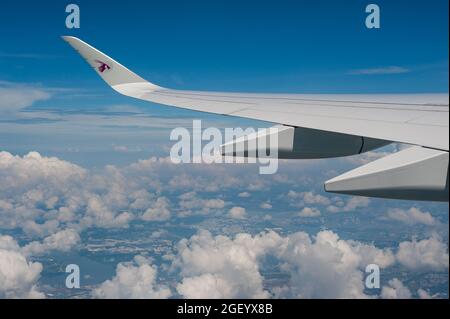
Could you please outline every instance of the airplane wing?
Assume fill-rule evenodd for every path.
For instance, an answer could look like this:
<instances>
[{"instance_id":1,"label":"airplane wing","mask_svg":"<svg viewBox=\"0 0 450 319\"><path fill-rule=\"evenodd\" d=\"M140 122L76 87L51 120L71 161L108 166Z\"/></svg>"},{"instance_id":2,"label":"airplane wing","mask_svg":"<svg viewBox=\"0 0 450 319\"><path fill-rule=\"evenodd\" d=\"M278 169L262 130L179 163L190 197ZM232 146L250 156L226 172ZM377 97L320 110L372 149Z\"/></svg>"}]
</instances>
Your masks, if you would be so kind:
<instances>
[{"instance_id":1,"label":"airplane wing","mask_svg":"<svg viewBox=\"0 0 450 319\"><path fill-rule=\"evenodd\" d=\"M325 189L333 192L378 197L435 200L448 200L449 105L449 94L370 95L360 94L348 95L272 94L231 93L176 90L160 87L142 78L109 57L78 38L66 36L64 38L95 70L100 77L115 90L124 95L160 104L204 112L254 119L281 124L283 135L293 144L286 150L281 151L285 158L313 158L343 156L361 153L394 142L410 144L414 146L407 154L399 152L395 158L387 157L383 159L391 172L401 172L396 178L397 182L393 187L378 180L387 171L377 165L361 170L352 171L325 183ZM438 172L431 178L429 173L425 183L424 176L416 177L413 183L409 180L413 171L436 158L440 159L438 167L426 165L426 169Z\"/></svg>"}]
</instances>

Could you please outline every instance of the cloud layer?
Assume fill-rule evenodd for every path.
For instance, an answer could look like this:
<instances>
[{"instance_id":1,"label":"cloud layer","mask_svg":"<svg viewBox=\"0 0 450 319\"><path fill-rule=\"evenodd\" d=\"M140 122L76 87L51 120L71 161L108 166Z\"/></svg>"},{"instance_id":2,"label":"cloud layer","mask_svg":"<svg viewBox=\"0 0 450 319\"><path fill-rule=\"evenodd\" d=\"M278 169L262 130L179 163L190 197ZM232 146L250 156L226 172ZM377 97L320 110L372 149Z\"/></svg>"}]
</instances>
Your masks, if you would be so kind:
<instances>
[{"instance_id":1,"label":"cloud layer","mask_svg":"<svg viewBox=\"0 0 450 319\"><path fill-rule=\"evenodd\" d=\"M431 297L427 291L421 289L414 295L397 277L391 280L379 290L379 295L368 295L365 289L365 267L370 264L377 264L382 270L398 264L413 270L425 259L438 260L440 264L422 264L423 269L444 271L448 265L448 253L443 249L444 243L434 243L437 247L428 251L420 250L405 263L404 250L409 249L409 245L429 246L429 239L418 242L402 242L396 252L389 249L381 249L372 245L350 240L343 240L333 231L321 231L312 237L303 231L283 236L271 230L254 235L241 233L232 237L220 235L214 236L208 231L202 230L188 239L181 240L177 245L169 267L170 272L178 274L179 280L173 289L157 283L157 271L150 261L140 256L132 262L119 264L114 278L105 282L94 292L94 296L104 298L157 298L178 297L191 299L208 298L398 298L427 298ZM284 283L270 284L270 278L265 278L262 269L267 258L276 263L288 278Z\"/></svg>"},{"instance_id":2,"label":"cloud layer","mask_svg":"<svg viewBox=\"0 0 450 319\"><path fill-rule=\"evenodd\" d=\"M257 169L246 166L233 166L173 165L167 158L149 158L124 167L107 166L102 169L87 170L75 164L52 157L45 157L34 151L21 157L0 151L0 203L0 229L21 231L28 242L21 247L10 237L2 237L0 267L0 296L43 297L37 286L43 265L30 261L36 256L42 256L55 251L67 252L82 245L82 232L90 228L128 228L133 221L159 224L190 217L216 217L223 222L241 224L270 220L274 215L257 216L245 205L260 193L271 195L262 200L256 197L253 204L259 212L268 211L274 202L292 210L290 217L311 222L340 213L354 213L368 208L372 200L362 197L325 196L312 191L300 191L294 187L302 176L301 167L293 166L292 170L278 175L250 178ZM165 298L172 297L195 298L209 297L222 298L370 298L364 287L365 265L376 263L383 269L395 265L412 272L441 272L448 269L448 245L437 233L425 238L401 242L398 247L380 248L375 245L341 238L336 231L323 230L312 233L301 232L281 233L270 230L258 233L240 231L230 235L215 235L211 232L200 230L197 234L179 241L172 253L166 256L166 264L157 268L151 260L138 255L133 261L118 263L115 276L97 287L92 296L99 298ZM417 208L387 210L387 218L412 226L419 225L433 226L438 223L432 215ZM401 282L393 280L383 287L379 296L392 298L408 296ZM274 283L264 275L267 259L287 277L285 281ZM168 269L177 279L172 285L161 283L157 274ZM431 297L426 290L409 293L414 297ZM238 205L233 201L237 198L246 198ZM294 179L288 177L299 170ZM317 182L305 179L305 184Z\"/></svg>"}]
</instances>

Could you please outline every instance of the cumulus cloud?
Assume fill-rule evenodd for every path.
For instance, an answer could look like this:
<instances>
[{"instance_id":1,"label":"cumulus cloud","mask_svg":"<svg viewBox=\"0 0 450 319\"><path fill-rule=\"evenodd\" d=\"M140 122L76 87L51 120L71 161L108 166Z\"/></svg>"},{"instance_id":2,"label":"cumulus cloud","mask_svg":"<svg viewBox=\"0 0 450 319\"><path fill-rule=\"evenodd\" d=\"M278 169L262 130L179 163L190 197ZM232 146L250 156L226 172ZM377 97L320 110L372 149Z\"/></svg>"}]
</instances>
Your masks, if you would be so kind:
<instances>
[{"instance_id":1,"label":"cumulus cloud","mask_svg":"<svg viewBox=\"0 0 450 319\"><path fill-rule=\"evenodd\" d=\"M146 221L163 221L168 220L171 216L168 199L164 197L160 197L152 205L152 207L148 208L142 216L142 219Z\"/></svg>"},{"instance_id":2,"label":"cumulus cloud","mask_svg":"<svg viewBox=\"0 0 450 319\"><path fill-rule=\"evenodd\" d=\"M364 270L367 265L374 263L383 268L391 266L396 262L395 257L391 250L378 248L372 245L350 240L344 240L332 231L321 231L314 236L299 232L284 236L272 231L263 232L256 235L241 233L231 237L221 235L213 236L209 231L202 230L188 239L183 239L177 244L175 252L171 257L171 272L178 271L180 277L175 291L181 298L269 298L273 297L290 298L369 298L374 297L364 294ZM107 298L166 298L172 295L170 289L163 285L157 285L157 271L150 261L138 255L132 263L118 263L115 277L101 284L93 293L94 297ZM281 271L287 274L287 282L275 286L266 286L261 270L264 260L269 257L277 262ZM409 298L408 291L396 278L382 289L381 298Z\"/></svg>"},{"instance_id":3,"label":"cumulus cloud","mask_svg":"<svg viewBox=\"0 0 450 319\"><path fill-rule=\"evenodd\" d=\"M370 151L360 154L343 158L339 159L343 161L359 166L361 166L369 163L386 156L392 154L393 151L385 151L378 150L374 151Z\"/></svg>"},{"instance_id":4,"label":"cumulus cloud","mask_svg":"<svg viewBox=\"0 0 450 319\"><path fill-rule=\"evenodd\" d=\"M181 165L175 165L167 158L152 158L141 160L121 168L109 165L101 169L88 170L66 161L53 157L45 157L36 152L31 152L23 156L15 156L7 152L0 152L0 198L0 228L13 229L20 229L32 237L43 238L68 228L80 231L91 227L112 228L125 228L134 220L163 221L175 216L179 218L195 215L227 214L227 204L224 199L224 190L241 190L239 197L247 197L251 195L246 189L264 190L277 182L272 175L258 178L241 178L245 174L254 175L258 167L246 167L238 165L192 165L188 167ZM307 193L300 195L308 202L317 202L326 203L327 198L318 194ZM272 203L263 203L263 208L268 209Z\"/></svg>"},{"instance_id":5,"label":"cumulus cloud","mask_svg":"<svg viewBox=\"0 0 450 319\"><path fill-rule=\"evenodd\" d=\"M181 269L182 281L177 287L177 292L185 298L269 298L269 293L263 289L263 279L259 271L258 260L268 248L278 241L279 237L276 233L253 237L248 234L239 234L234 239L224 236L213 237L208 231L201 231L187 240L181 240L177 247L178 253L173 263L174 267ZM273 235L273 240L269 239Z\"/></svg>"},{"instance_id":6,"label":"cumulus cloud","mask_svg":"<svg viewBox=\"0 0 450 319\"><path fill-rule=\"evenodd\" d=\"M104 199L96 194L93 194L87 199L86 214L83 216L82 223L88 227L94 225L107 228L114 227L127 227L129 222L134 218L130 213L126 212L115 212L109 208Z\"/></svg>"},{"instance_id":7,"label":"cumulus cloud","mask_svg":"<svg viewBox=\"0 0 450 319\"><path fill-rule=\"evenodd\" d=\"M235 289L232 285L223 278L216 274L206 273L194 277L190 277L184 278L180 284L178 284L177 289L178 293L183 296L190 299L203 299L201 298L220 299L229 298L229 296L233 296L235 292L233 289Z\"/></svg>"},{"instance_id":8,"label":"cumulus cloud","mask_svg":"<svg viewBox=\"0 0 450 319\"><path fill-rule=\"evenodd\" d=\"M283 237L275 232L271 231L252 236L248 234L239 234L232 238L225 236L212 236L208 231L201 231L188 240L181 240L172 266L180 269L182 279L177 288L177 292L185 298L257 298L276 297L299 298L366 298L364 291L363 270L368 263L374 263L386 268L396 262L391 250L382 250L370 245L340 239L336 234L330 231L321 231L314 238L303 232L296 233ZM268 256L275 258L289 275L290 280L286 285L269 290L264 289L264 280L259 270L262 260Z\"/></svg>"},{"instance_id":9,"label":"cumulus cloud","mask_svg":"<svg viewBox=\"0 0 450 319\"><path fill-rule=\"evenodd\" d=\"M260 207L263 209L271 209L272 207L272 205L268 202L265 202L261 203Z\"/></svg>"},{"instance_id":10,"label":"cumulus cloud","mask_svg":"<svg viewBox=\"0 0 450 319\"><path fill-rule=\"evenodd\" d=\"M311 191L305 192L298 192L291 190L287 193L286 197L290 204L290 206L302 208L303 207L309 207L312 205L322 206L326 206L326 211L332 213L347 212L351 212L355 211L360 208L368 207L370 203L370 199L366 197L350 196L345 200L341 197L336 196L331 198L315 193Z\"/></svg>"},{"instance_id":11,"label":"cumulus cloud","mask_svg":"<svg viewBox=\"0 0 450 319\"><path fill-rule=\"evenodd\" d=\"M136 256L132 262L118 263L116 270L116 275L110 280L105 281L95 289L93 291L92 295L96 298L119 299L163 299L170 297L172 293L168 287L157 283L157 269L149 260L142 256Z\"/></svg>"},{"instance_id":12,"label":"cumulus cloud","mask_svg":"<svg viewBox=\"0 0 450 319\"><path fill-rule=\"evenodd\" d=\"M37 282L43 268L41 263L28 261L15 240L9 236L0 236L0 298L44 298L44 294L38 291Z\"/></svg>"},{"instance_id":13,"label":"cumulus cloud","mask_svg":"<svg viewBox=\"0 0 450 319\"><path fill-rule=\"evenodd\" d=\"M180 198L179 205L180 209L182 210L179 215L184 216L194 215L201 214L205 215L215 211L222 210L225 206L225 201L221 199L217 198L206 199L198 197L197 192L187 192L178 197Z\"/></svg>"},{"instance_id":14,"label":"cumulus cloud","mask_svg":"<svg viewBox=\"0 0 450 319\"><path fill-rule=\"evenodd\" d=\"M411 207L411 208L407 210L399 209L390 209L387 214L387 218L394 220L410 225L421 224L431 226L437 225L437 222L433 216L428 212L423 212L419 209L415 207Z\"/></svg>"},{"instance_id":15,"label":"cumulus cloud","mask_svg":"<svg viewBox=\"0 0 450 319\"><path fill-rule=\"evenodd\" d=\"M46 182L51 182L60 186L71 178L83 178L87 171L76 165L59 159L54 157L42 157L38 152L31 152L22 157L18 156L14 156L7 152L0 152L0 170L3 181L8 183L2 183L3 187L3 191L26 184L38 185L41 181L47 179ZM42 191L38 188L34 194L29 192L28 199L37 201L43 197Z\"/></svg>"},{"instance_id":16,"label":"cumulus cloud","mask_svg":"<svg viewBox=\"0 0 450 319\"><path fill-rule=\"evenodd\" d=\"M251 196L252 195L248 192L242 192L238 194L238 197L243 198L247 198Z\"/></svg>"},{"instance_id":17,"label":"cumulus cloud","mask_svg":"<svg viewBox=\"0 0 450 319\"><path fill-rule=\"evenodd\" d=\"M356 211L356 210L360 208L364 208L369 206L370 202L369 198L365 197L351 196L346 202L342 201L339 201L336 203L327 207L327 211L331 213L350 212Z\"/></svg>"},{"instance_id":18,"label":"cumulus cloud","mask_svg":"<svg viewBox=\"0 0 450 319\"><path fill-rule=\"evenodd\" d=\"M432 295L427 291L421 288L417 290L417 294L420 299L430 299L439 298L439 295L437 294Z\"/></svg>"},{"instance_id":19,"label":"cumulus cloud","mask_svg":"<svg viewBox=\"0 0 450 319\"><path fill-rule=\"evenodd\" d=\"M303 195L303 199L306 204L313 204L328 205L330 202L328 198L324 196L312 193L313 192L304 192Z\"/></svg>"},{"instance_id":20,"label":"cumulus cloud","mask_svg":"<svg viewBox=\"0 0 450 319\"><path fill-rule=\"evenodd\" d=\"M280 289L279 295L283 297L298 298L365 298L369 297L364 293L363 270L367 264L374 263L386 268L395 261L390 250L382 250L373 246L353 241L347 241L340 239L338 235L330 231L321 231L313 239L305 233L301 232L288 236L285 247L279 251L281 259L286 261L285 267L289 272L291 276L290 282L286 289Z\"/></svg>"},{"instance_id":21,"label":"cumulus cloud","mask_svg":"<svg viewBox=\"0 0 450 319\"><path fill-rule=\"evenodd\" d=\"M12 155L6 152L0 152L0 189L0 227L7 228L20 228L26 233L32 236L43 237L56 232L66 220L75 219L75 212L64 205L68 203L78 208L82 201L82 190L83 182L87 175L85 170L74 164L51 157L42 157L39 153L31 152L22 157ZM57 210L58 206L63 210L60 216Z\"/></svg>"},{"instance_id":22,"label":"cumulus cloud","mask_svg":"<svg viewBox=\"0 0 450 319\"><path fill-rule=\"evenodd\" d=\"M60 224L58 220L54 219L52 220L47 220L41 223L39 223L33 220L25 220L22 225L22 228L25 233L31 236L38 237L43 237L53 233L57 232L60 226Z\"/></svg>"},{"instance_id":23,"label":"cumulus cloud","mask_svg":"<svg viewBox=\"0 0 450 319\"><path fill-rule=\"evenodd\" d=\"M76 245L80 242L80 236L75 230L71 229L66 229L58 232L45 238L42 242L34 241L30 243L23 247L23 252L27 255L38 255L52 251L60 251L65 252L69 251Z\"/></svg>"},{"instance_id":24,"label":"cumulus cloud","mask_svg":"<svg viewBox=\"0 0 450 319\"><path fill-rule=\"evenodd\" d=\"M290 190L287 195L288 199L290 199L292 204L297 207L299 206L310 205L330 205L331 202L329 198L326 197L319 194L315 194L314 192L298 192L291 190Z\"/></svg>"},{"instance_id":25,"label":"cumulus cloud","mask_svg":"<svg viewBox=\"0 0 450 319\"><path fill-rule=\"evenodd\" d=\"M397 259L400 264L410 269L419 271L430 270L439 271L448 270L449 264L448 244L443 242L435 235L427 239L408 241L400 243L396 256Z\"/></svg>"},{"instance_id":26,"label":"cumulus cloud","mask_svg":"<svg viewBox=\"0 0 450 319\"><path fill-rule=\"evenodd\" d=\"M12 229L18 228L23 230L28 235L36 237L45 237L67 228L79 231L91 227L116 228L127 227L132 220L139 216L146 220L160 220L169 218L168 204L164 198L159 199L156 194L160 185L156 182L152 184L151 173L141 177L134 167L130 167L120 170L113 166L107 166L102 173L92 173L74 164L52 157L45 157L36 152L31 152L22 157L14 156L7 152L0 152L0 212L0 227Z\"/></svg>"},{"instance_id":27,"label":"cumulus cloud","mask_svg":"<svg viewBox=\"0 0 450 319\"><path fill-rule=\"evenodd\" d=\"M235 206L230 209L228 213L231 218L236 219L245 219L246 217L246 209L242 207Z\"/></svg>"},{"instance_id":28,"label":"cumulus cloud","mask_svg":"<svg viewBox=\"0 0 450 319\"><path fill-rule=\"evenodd\" d=\"M75 164L53 157L45 157L36 152L31 152L23 156L15 156L7 152L0 152L0 211L0 228L13 229L20 229L31 237L44 238L65 229L73 229L79 232L87 228L97 227L106 228L120 228L127 227L131 221L139 219L149 221L165 221L174 216L181 218L194 215L225 214L227 204L221 195L213 194L226 189L244 189L248 187L244 179L238 177L241 168L236 168L236 176L220 165L213 168L208 166L190 166L188 171L185 166L174 165L166 158L150 158L120 168L110 165L98 170L87 170ZM168 196L179 200L170 203ZM249 196L248 192L242 192L240 196ZM262 183L266 185L270 181L266 178ZM263 207L268 208L269 203Z\"/></svg>"},{"instance_id":29,"label":"cumulus cloud","mask_svg":"<svg viewBox=\"0 0 450 319\"><path fill-rule=\"evenodd\" d=\"M410 299L412 296L411 291L405 286L403 284L399 279L395 278L388 282L388 285L382 287L381 296L381 298L386 299Z\"/></svg>"},{"instance_id":30,"label":"cumulus cloud","mask_svg":"<svg viewBox=\"0 0 450 319\"><path fill-rule=\"evenodd\" d=\"M321 215L321 213L319 209L312 207L304 207L300 212L298 215L301 217L317 217Z\"/></svg>"}]
</instances>

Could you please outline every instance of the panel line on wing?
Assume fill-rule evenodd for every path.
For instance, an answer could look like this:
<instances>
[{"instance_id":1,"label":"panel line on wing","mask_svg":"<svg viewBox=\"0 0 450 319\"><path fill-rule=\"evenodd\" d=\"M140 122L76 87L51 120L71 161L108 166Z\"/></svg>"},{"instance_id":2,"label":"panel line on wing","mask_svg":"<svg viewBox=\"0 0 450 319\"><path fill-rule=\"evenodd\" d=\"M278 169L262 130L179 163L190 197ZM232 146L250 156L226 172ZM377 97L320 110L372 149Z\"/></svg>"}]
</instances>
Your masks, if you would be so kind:
<instances>
[{"instance_id":1,"label":"panel line on wing","mask_svg":"<svg viewBox=\"0 0 450 319\"><path fill-rule=\"evenodd\" d=\"M448 109L446 110L441 110L419 109L404 108L398 109L400 108L382 107L376 106L372 107L357 105L343 105L323 104L314 104L312 105L323 106L341 108L365 109L376 110L384 110L405 111L410 111L429 112L436 113L434 112L443 113L449 113ZM306 105L308 106L312 104L310 104L298 102L284 102L285 104L294 105ZM397 106L410 106L412 105L404 104L400 104Z\"/></svg>"},{"instance_id":2,"label":"panel line on wing","mask_svg":"<svg viewBox=\"0 0 450 319\"><path fill-rule=\"evenodd\" d=\"M221 92L205 92L188 91L167 89L166 91L160 90L156 90L151 93L172 94L174 93L180 95L198 96L209 97L238 98L250 99L273 100L301 101L310 102L324 102L347 103L376 104L385 105L397 105L420 106L430 106L442 108L447 108L450 106L446 104L422 103L388 102L384 102L356 100L347 100L325 99L311 99L296 97L294 93L291 97L286 97L286 95L274 96L261 95L255 96L248 95L248 93L231 92L228 94L224 94Z\"/></svg>"},{"instance_id":3,"label":"panel line on wing","mask_svg":"<svg viewBox=\"0 0 450 319\"><path fill-rule=\"evenodd\" d=\"M199 100L200 101L218 102L225 103L242 104L253 105L257 105L257 103L253 103L236 101L221 100L213 99L197 98L193 98L182 96L181 97L178 93L176 94L162 94L158 92L151 92L151 94L157 94L162 95L166 97L171 97L183 99L187 99L193 101Z\"/></svg>"}]
</instances>

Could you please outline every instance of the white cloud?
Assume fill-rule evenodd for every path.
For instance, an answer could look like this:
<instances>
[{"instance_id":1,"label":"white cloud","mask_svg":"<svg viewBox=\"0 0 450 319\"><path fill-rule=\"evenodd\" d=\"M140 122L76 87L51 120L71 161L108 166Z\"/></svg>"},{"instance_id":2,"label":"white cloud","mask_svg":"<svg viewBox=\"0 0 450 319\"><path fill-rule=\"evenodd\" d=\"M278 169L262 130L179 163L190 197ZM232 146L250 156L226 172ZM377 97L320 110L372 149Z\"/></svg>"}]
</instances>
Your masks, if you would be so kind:
<instances>
[{"instance_id":1,"label":"white cloud","mask_svg":"<svg viewBox=\"0 0 450 319\"><path fill-rule=\"evenodd\" d=\"M248 234L239 234L233 239L223 236L214 237L207 231L201 231L187 240L181 240L177 247L178 253L173 263L174 267L181 269L182 280L177 287L177 292L185 298L265 298L270 296L263 288L263 279L259 272L258 265L258 260L269 246L278 241L279 236L274 233L253 237ZM268 240L274 235L273 241Z\"/></svg>"},{"instance_id":2,"label":"white cloud","mask_svg":"<svg viewBox=\"0 0 450 319\"><path fill-rule=\"evenodd\" d=\"M279 290L279 296L294 298L367 298L364 292L363 270L367 264L374 263L386 268L395 261L390 250L382 250L370 245L340 239L337 234L330 231L321 231L313 238L302 232L291 235L286 238L286 246L279 250L279 257L286 262L285 267L291 275L289 286Z\"/></svg>"},{"instance_id":3,"label":"white cloud","mask_svg":"<svg viewBox=\"0 0 450 319\"><path fill-rule=\"evenodd\" d=\"M26 85L22 85L10 83L6 85L3 81L0 85L0 112L4 117L6 113L7 114L13 114L19 111L24 108L32 105L36 102L42 100L46 100L50 98L51 94L44 89Z\"/></svg>"},{"instance_id":4,"label":"white cloud","mask_svg":"<svg viewBox=\"0 0 450 319\"><path fill-rule=\"evenodd\" d=\"M193 299L202 299L206 298L211 299L219 299L230 298L230 296L234 296L238 292L231 282L225 279L221 276L217 274L206 273L193 277L188 277L183 279L181 283L177 285L177 292L186 298Z\"/></svg>"},{"instance_id":5,"label":"white cloud","mask_svg":"<svg viewBox=\"0 0 450 319\"><path fill-rule=\"evenodd\" d=\"M251 196L252 195L248 192L242 192L238 194L238 197L243 198L247 198Z\"/></svg>"},{"instance_id":6,"label":"white cloud","mask_svg":"<svg viewBox=\"0 0 450 319\"><path fill-rule=\"evenodd\" d=\"M375 151L370 151L360 154L343 158L341 158L341 160L355 165L361 166L369 163L386 156L390 154L392 154L392 152L386 151L381 151L377 150Z\"/></svg>"},{"instance_id":7,"label":"white cloud","mask_svg":"<svg viewBox=\"0 0 450 319\"><path fill-rule=\"evenodd\" d=\"M110 165L100 170L89 171L71 163L52 157L45 157L36 152L31 152L24 156L14 156L6 152L0 152L0 210L0 228L21 229L28 235L43 238L66 228L71 228L79 231L91 227L114 228L127 227L132 220L139 219L156 221L168 220L173 215L180 217L194 215L205 215L213 213L223 213L226 203L222 198L216 196L200 197L196 191L190 191L179 196L179 201L172 205L164 195L165 192L199 189L203 192L216 192L223 187L234 188L238 182L244 187L244 182L218 166L213 169L196 167L188 170L184 167L173 165L167 158L153 158L142 160L125 167L119 168ZM171 184L176 176L186 177L186 171L190 172L187 178L179 180L175 186ZM169 184L164 178L170 178ZM189 182L184 185L184 180Z\"/></svg>"},{"instance_id":8,"label":"white cloud","mask_svg":"<svg viewBox=\"0 0 450 319\"><path fill-rule=\"evenodd\" d=\"M6 152L0 152L0 191L0 227L7 228L20 228L31 236L43 237L56 232L61 228L64 216L68 219L74 218L73 213L68 207L64 208L65 201L72 203L73 210L78 209L82 198L82 185L87 175L85 170L78 166L52 157L42 157L39 153L31 152L22 157L12 155ZM59 216L55 207L60 205L63 210Z\"/></svg>"},{"instance_id":9,"label":"white cloud","mask_svg":"<svg viewBox=\"0 0 450 319\"><path fill-rule=\"evenodd\" d=\"M121 168L109 165L101 169L87 170L79 166L57 158L41 156L38 152L31 152L24 156L15 156L6 152L0 152L0 197L0 228L21 229L29 236L43 238L66 228L74 229L79 232L90 227L115 228L128 227L130 222L137 219L152 220L167 220L173 216L181 217L194 215L225 214L227 204L224 199L223 190L255 188L264 189L277 182L272 177L252 179L241 177L245 174L253 175L257 171L257 167L252 168L236 165L195 165L185 166L172 164L169 158L149 158ZM319 202L326 201L326 197L306 193L302 196L308 201L314 200ZM172 196L180 194L177 202L165 203L164 197ZM239 196L250 196L249 192L241 192ZM262 206L267 209L271 203L267 202Z\"/></svg>"},{"instance_id":10,"label":"white cloud","mask_svg":"<svg viewBox=\"0 0 450 319\"><path fill-rule=\"evenodd\" d=\"M268 202L265 202L261 203L260 207L263 209L271 209L272 207L272 205Z\"/></svg>"},{"instance_id":11,"label":"white cloud","mask_svg":"<svg viewBox=\"0 0 450 319\"><path fill-rule=\"evenodd\" d=\"M417 294L420 299L432 299L439 298L439 296L438 294L432 295L427 291L423 289L419 288L417 291Z\"/></svg>"},{"instance_id":12,"label":"white cloud","mask_svg":"<svg viewBox=\"0 0 450 319\"><path fill-rule=\"evenodd\" d=\"M437 236L432 236L432 237L418 241L415 240L411 241L406 241L399 244L399 248L396 254L396 257L399 263L408 268L414 270L422 271L426 270L441 271L448 270L449 262L448 245L445 243L440 241Z\"/></svg>"},{"instance_id":13,"label":"white cloud","mask_svg":"<svg viewBox=\"0 0 450 319\"><path fill-rule=\"evenodd\" d=\"M169 207L169 201L164 197L160 197L154 202L153 207L147 209L143 215L142 214L142 219L146 221L163 221L168 220L171 216L170 210Z\"/></svg>"},{"instance_id":14,"label":"white cloud","mask_svg":"<svg viewBox=\"0 0 450 319\"><path fill-rule=\"evenodd\" d=\"M351 196L347 201L348 202L342 202L334 203L334 204L327 207L327 211L331 213L347 212L351 212L355 211L359 208L363 208L368 207L370 203L370 199L366 197Z\"/></svg>"},{"instance_id":15,"label":"white cloud","mask_svg":"<svg viewBox=\"0 0 450 319\"><path fill-rule=\"evenodd\" d=\"M382 287L381 296L381 298L386 299L410 299L412 296L411 291L406 287L403 284L399 279L395 278L388 282L388 285Z\"/></svg>"},{"instance_id":16,"label":"white cloud","mask_svg":"<svg viewBox=\"0 0 450 319\"><path fill-rule=\"evenodd\" d=\"M304 192L303 195L303 199L306 204L313 204L328 205L330 202L328 198L324 196L312 193L313 192Z\"/></svg>"},{"instance_id":17,"label":"white cloud","mask_svg":"<svg viewBox=\"0 0 450 319\"><path fill-rule=\"evenodd\" d=\"M11 236L0 236L0 298L44 298L44 293L39 292L36 285L41 273L43 267L41 263L27 261L27 260L16 241Z\"/></svg>"},{"instance_id":18,"label":"white cloud","mask_svg":"<svg viewBox=\"0 0 450 319\"><path fill-rule=\"evenodd\" d=\"M397 66L389 66L387 67L371 68L365 69L361 69L350 71L349 74L356 75L378 75L393 74L397 74L408 73L411 71L408 69L403 67Z\"/></svg>"},{"instance_id":19,"label":"white cloud","mask_svg":"<svg viewBox=\"0 0 450 319\"><path fill-rule=\"evenodd\" d=\"M31 152L22 157L18 156L14 156L7 152L0 152L0 167L3 180L2 186L2 190L6 190L25 184L39 184L42 180L47 179L46 181L61 186L71 178L81 178L85 177L86 171L77 165L59 159L54 157L42 157L38 152ZM40 195L29 196L29 200L40 200ZM43 191L39 189L35 191Z\"/></svg>"},{"instance_id":20,"label":"white cloud","mask_svg":"<svg viewBox=\"0 0 450 319\"><path fill-rule=\"evenodd\" d=\"M88 227L94 225L107 228L114 227L127 227L129 222L133 219L133 215L127 212L115 212L108 207L104 199L95 194L89 197L87 201L86 213L81 222Z\"/></svg>"},{"instance_id":21,"label":"white cloud","mask_svg":"<svg viewBox=\"0 0 450 319\"><path fill-rule=\"evenodd\" d=\"M314 192L298 192L291 190L290 190L287 195L287 196L292 202L296 207L306 205L330 205L331 202L329 198L326 197L319 194L315 194Z\"/></svg>"},{"instance_id":22,"label":"white cloud","mask_svg":"<svg viewBox=\"0 0 450 319\"><path fill-rule=\"evenodd\" d=\"M182 194L179 198L180 200L179 202L179 206L182 211L179 215L182 216L196 215L199 214L205 215L215 211L221 210L225 207L225 203L222 199L216 198L207 199L199 198L196 192L190 192Z\"/></svg>"},{"instance_id":23,"label":"white cloud","mask_svg":"<svg viewBox=\"0 0 450 319\"><path fill-rule=\"evenodd\" d=\"M157 283L157 270L155 266L151 265L150 261L142 256L136 256L132 262L122 263L117 264L116 275L110 280L105 281L97 288L93 290L93 296L97 298L118 299L161 299L170 297L172 293L168 287Z\"/></svg>"},{"instance_id":24,"label":"white cloud","mask_svg":"<svg viewBox=\"0 0 450 319\"><path fill-rule=\"evenodd\" d=\"M115 152L124 153L141 152L142 150L141 148L136 146L134 147L130 147L123 145L113 145L113 149Z\"/></svg>"},{"instance_id":25,"label":"white cloud","mask_svg":"<svg viewBox=\"0 0 450 319\"><path fill-rule=\"evenodd\" d=\"M248 234L239 234L232 238L221 236L213 237L208 231L201 231L189 239L180 241L172 266L181 270L182 278L176 289L183 298L257 298L276 297L299 298L368 298L364 293L364 281L363 270L368 263L374 263L386 268L396 262L391 250L382 250L370 245L340 239L336 234L330 231L322 231L312 238L303 231L283 237L272 231L252 236ZM264 289L264 279L258 270L265 256L272 256L282 265L282 269L289 274L290 281L285 285L268 290Z\"/></svg>"},{"instance_id":26,"label":"white cloud","mask_svg":"<svg viewBox=\"0 0 450 319\"><path fill-rule=\"evenodd\" d=\"M76 246L79 240L79 232L90 227L127 227L132 220L167 220L173 216L182 216L213 213L222 216L246 217L245 207L235 206L228 210L230 203L225 201L225 190L249 189L238 167L231 175L230 169L190 166L188 170L183 166L173 165L165 158L152 158L119 168L110 165L102 169L89 171L71 163L32 152L22 157L0 151L0 180L7 182L0 184L0 228L21 229L28 235L41 238L19 250L21 256L41 254L54 250L66 251ZM314 237L302 232L281 236L274 232L268 232L257 235L241 234L232 237L198 234L198 238L192 237L179 247L173 266L180 269L181 277L176 289L181 296L266 297L323 297L337 298L366 297L363 288L364 266L373 262L383 267L388 267L396 261L409 270L442 270L448 268L448 258L447 245L436 238L402 243L395 256L388 250L354 241L340 239L334 232L322 231ZM332 207L331 212L352 211L369 205L370 201L363 197L328 197L312 192L292 192L274 199L289 199L290 203L299 202L304 216L317 214L318 210L313 205ZM151 273L151 262L122 263L115 277L102 287L116 287L127 286L126 277L130 275L129 289L124 289L124 295L140 294L145 288L134 288L142 276L138 272ZM268 256L274 257L290 280L285 285L272 289L264 288L264 279L259 270L263 259ZM150 292L157 294L167 288L156 283L155 274ZM269 176L252 185L264 188L274 182ZM204 259L205 265L196 263L194 258ZM106 296L106 292L99 287L98 293ZM169 204L168 197L176 199ZM209 243L203 242L205 238L209 238ZM175 176L184 177L175 180Z\"/></svg>"},{"instance_id":27,"label":"white cloud","mask_svg":"<svg viewBox=\"0 0 450 319\"><path fill-rule=\"evenodd\" d=\"M248 190L253 192L256 191L261 191L267 187L267 185L263 180L259 179L254 179L248 184L247 189Z\"/></svg>"},{"instance_id":28,"label":"white cloud","mask_svg":"<svg viewBox=\"0 0 450 319\"><path fill-rule=\"evenodd\" d=\"M359 208L367 207L370 203L369 199L365 197L347 197L347 199L338 196L328 197L310 191L306 192L297 192L290 189L286 197L292 207L296 207L301 208L300 216L307 217L312 217L319 216L320 210L319 208L313 206L326 206L325 212L326 211L330 213L349 212L355 211Z\"/></svg>"},{"instance_id":29,"label":"white cloud","mask_svg":"<svg viewBox=\"0 0 450 319\"><path fill-rule=\"evenodd\" d=\"M321 215L321 213L319 209L312 207L304 207L300 212L298 215L301 217L317 217Z\"/></svg>"},{"instance_id":30,"label":"white cloud","mask_svg":"<svg viewBox=\"0 0 450 319\"><path fill-rule=\"evenodd\" d=\"M23 247L23 252L27 255L38 255L52 251L60 251L65 252L69 251L76 245L80 242L80 236L75 230L71 229L65 229L47 237L41 242L34 241L30 243Z\"/></svg>"},{"instance_id":31,"label":"white cloud","mask_svg":"<svg viewBox=\"0 0 450 319\"><path fill-rule=\"evenodd\" d=\"M235 206L230 209L228 213L231 218L236 219L245 219L246 217L246 209L242 207Z\"/></svg>"},{"instance_id":32,"label":"white cloud","mask_svg":"<svg viewBox=\"0 0 450 319\"><path fill-rule=\"evenodd\" d=\"M36 221L32 220L25 220L23 223L22 228L25 233L32 236L39 237L43 237L53 233L57 232L60 226L60 224L58 220L49 220L45 221L42 223L37 223Z\"/></svg>"},{"instance_id":33,"label":"white cloud","mask_svg":"<svg viewBox=\"0 0 450 319\"><path fill-rule=\"evenodd\" d=\"M395 209L390 209L387 214L387 217L390 219L402 222L409 225L422 224L430 226L436 225L437 222L432 215L428 212L423 212L419 209L412 206L409 210Z\"/></svg>"}]
</instances>

